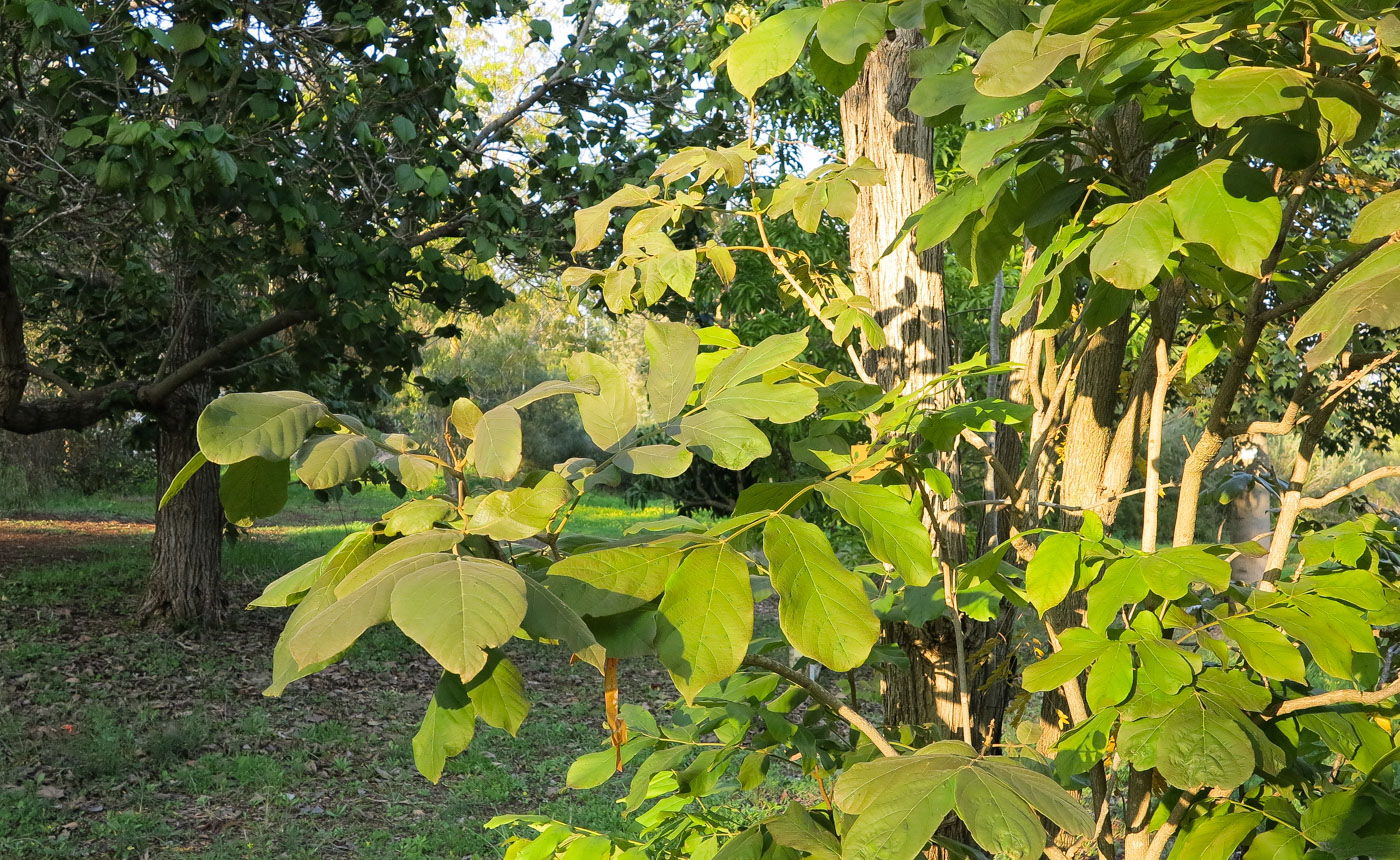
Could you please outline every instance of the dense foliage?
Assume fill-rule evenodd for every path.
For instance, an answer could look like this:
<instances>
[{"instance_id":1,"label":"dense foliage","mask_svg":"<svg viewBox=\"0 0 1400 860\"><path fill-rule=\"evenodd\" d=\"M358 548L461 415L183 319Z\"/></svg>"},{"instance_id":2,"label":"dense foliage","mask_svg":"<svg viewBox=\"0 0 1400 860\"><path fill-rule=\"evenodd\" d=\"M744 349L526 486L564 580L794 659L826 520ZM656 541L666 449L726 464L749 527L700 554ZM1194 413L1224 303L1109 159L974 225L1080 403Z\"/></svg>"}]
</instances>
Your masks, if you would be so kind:
<instances>
[{"instance_id":1,"label":"dense foliage","mask_svg":"<svg viewBox=\"0 0 1400 860\"><path fill-rule=\"evenodd\" d=\"M917 385L876 386L862 357L884 343L883 314L835 261L771 243L770 221L812 232L853 216L862 194L888 177L860 159L767 183L768 143L685 148L657 167L651 184L630 184L575 214L574 250L584 255L616 236L606 257L564 272L565 285L594 288L617 314L689 296L702 266L730 281L739 255L766 260L779 284L852 358L847 372L802 361L809 337L801 331L744 343L721 327L648 320L646 404L639 403L616 366L589 352L568 360L569 380L552 380L483 412L469 398L455 401L444 457L294 392L226 395L200 417L200 457L224 465L228 516L245 521L280 509L290 472L315 489L353 481L376 460L423 494L269 586L257 605L295 607L276 649L272 692L335 661L371 625L392 622L445 669L413 748L429 779L472 740L476 719L513 731L527 715L527 695L505 649L515 635L553 642L600 669L612 748L579 759L569 784L589 788L638 761L626 807L639 812L640 837L589 833L527 815L538 836L513 840L510 857L611 856L914 858L920 854L1144 858L1387 857L1400 855L1392 629L1400 623L1399 536L1390 520L1369 514L1314 531L1305 517L1396 471L1382 468L1318 497L1302 492L1312 457L1342 401L1398 357L1383 333L1398 326L1400 192L1373 185L1349 153L1392 134L1400 17L1356 4L1065 2L1049 5L844 2L784 9L752 25L725 53L728 79L748 99L803 58L833 92L849 88L893 29L923 32L908 109L962 139L944 188L908 221L897 242L951 248L980 284L1020 268L1005 321L1015 327L1011 367L975 357ZM815 415L809 435L791 445L811 476L750 486L730 516L708 525L683 517L645 525L616 542L563 532L578 498L628 472L674 478L699 458L735 471L773 453L762 422L788 424ZM883 627L938 621L950 631L951 718L941 725L877 727L813 678L807 667L900 669L898 652L878 645ZM1208 471L1232 436L1294 433L1300 444L1269 532L1258 541L1199 542L1197 511ZM1067 730L1028 718L1002 734L973 725L979 655L964 648L969 625L1014 616L1029 647L993 681L1062 704ZM548 396L571 396L601 457L521 474L521 411ZM778 760L796 762L819 783L824 803L753 823L725 814L725 793L759 786ZM1204 421L1177 476L1162 475L1163 416L1179 377L1210 379ZM615 660L656 657L683 697L667 725L639 707L618 707ZM960 566L938 532L977 503L1002 511L1006 537L966 534L987 552ZM1289 402L1267 419L1239 415L1237 399L1250 373L1292 374ZM853 565L803 513L826 508L860 532L866 557ZM950 451L984 459L996 480L986 499L937 470ZM1087 496L1071 492L1092 464L1075 459L1078 418L1095 415L1104 453ZM1024 380L1005 395L930 407L934 395L1001 374ZM1344 234L1335 228L1335 177L1345 177L1366 201ZM1145 496L1140 536L1113 530L1123 493ZM754 604L775 593L781 639L755 639ZM434 479L471 473L493 482L479 492L431 495ZM712 226L737 218L754 226L750 244L722 244ZM981 435L1002 428L1021 440L1016 458L1001 457ZM1161 498L1176 496L1170 546L1158 547ZM1248 577L1231 564L1263 559Z\"/></svg>"}]
</instances>

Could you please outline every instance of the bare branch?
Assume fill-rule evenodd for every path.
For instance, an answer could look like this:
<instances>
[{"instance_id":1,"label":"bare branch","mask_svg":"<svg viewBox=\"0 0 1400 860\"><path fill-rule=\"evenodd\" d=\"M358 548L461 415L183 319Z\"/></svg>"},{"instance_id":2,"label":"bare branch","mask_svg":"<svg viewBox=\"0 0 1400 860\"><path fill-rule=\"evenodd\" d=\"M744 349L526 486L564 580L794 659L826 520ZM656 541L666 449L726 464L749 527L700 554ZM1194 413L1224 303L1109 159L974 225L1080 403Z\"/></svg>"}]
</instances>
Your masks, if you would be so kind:
<instances>
[{"instance_id":1,"label":"bare branch","mask_svg":"<svg viewBox=\"0 0 1400 860\"><path fill-rule=\"evenodd\" d=\"M1400 677L1390 683L1374 691L1350 690L1339 690L1322 693L1306 697L1284 701L1273 714L1273 718L1285 716L1289 714L1341 704L1350 704L1373 705L1385 703L1390 699L1400 695Z\"/></svg>"},{"instance_id":2,"label":"bare branch","mask_svg":"<svg viewBox=\"0 0 1400 860\"><path fill-rule=\"evenodd\" d=\"M1400 477L1400 466L1387 466L1375 469L1319 497L1303 498L1300 503L1301 509L1315 509L1324 507L1376 481L1391 478Z\"/></svg>"}]
</instances>

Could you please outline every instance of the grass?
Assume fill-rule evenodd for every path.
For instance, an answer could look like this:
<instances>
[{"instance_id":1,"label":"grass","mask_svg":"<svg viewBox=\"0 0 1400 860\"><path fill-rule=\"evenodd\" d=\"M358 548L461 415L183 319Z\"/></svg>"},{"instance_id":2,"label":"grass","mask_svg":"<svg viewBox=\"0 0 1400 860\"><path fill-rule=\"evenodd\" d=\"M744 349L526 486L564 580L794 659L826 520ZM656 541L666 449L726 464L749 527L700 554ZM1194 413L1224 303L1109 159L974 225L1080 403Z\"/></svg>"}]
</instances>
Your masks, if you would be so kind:
<instances>
[{"instance_id":1,"label":"grass","mask_svg":"<svg viewBox=\"0 0 1400 860\"><path fill-rule=\"evenodd\" d=\"M601 682L591 668L569 665L557 649L525 642L509 647L532 692L533 712L516 738L482 726L471 750L451 762L437 787L425 782L413 768L410 743L438 672L414 644L390 628L373 628L335 668L297 683L281 699L264 698L272 646L286 611L235 611L231 628L195 638L138 627L131 618L149 562L151 497L61 497L46 501L43 516L0 522L0 759L0 857L403 858L500 856L503 833L483 831L480 824L500 812L537 812L599 830L627 830L615 800L626 790L625 776L587 793L567 790L562 778L571 760L603 743ZM372 487L324 505L295 488L287 511L239 539L225 551L225 581L232 605L244 605L275 577L324 550L398 502L385 488ZM631 523L671 515L668 507L630 508L622 500L603 498L579 507L569 531L618 536ZM657 666L632 660L623 677L624 698L657 708L674 694Z\"/></svg>"}]
</instances>

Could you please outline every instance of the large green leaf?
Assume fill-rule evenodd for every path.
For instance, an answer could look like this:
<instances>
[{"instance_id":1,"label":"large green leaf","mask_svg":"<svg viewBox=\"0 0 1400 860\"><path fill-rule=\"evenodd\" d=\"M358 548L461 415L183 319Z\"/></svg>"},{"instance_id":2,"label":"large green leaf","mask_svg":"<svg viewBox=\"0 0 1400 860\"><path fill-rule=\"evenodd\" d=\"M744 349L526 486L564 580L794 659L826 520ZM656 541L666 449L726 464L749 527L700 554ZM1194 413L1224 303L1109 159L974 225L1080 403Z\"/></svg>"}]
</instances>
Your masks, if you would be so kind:
<instances>
[{"instance_id":1,"label":"large green leaf","mask_svg":"<svg viewBox=\"0 0 1400 860\"><path fill-rule=\"evenodd\" d=\"M666 422L678 415L685 406L695 383L695 371L700 337L689 327L681 323L649 320L646 324L644 338L650 360L646 386L653 421Z\"/></svg>"},{"instance_id":2,"label":"large green leaf","mask_svg":"<svg viewBox=\"0 0 1400 860\"><path fill-rule=\"evenodd\" d=\"M1355 789L1345 789L1325 794L1310 801L1302 814L1300 823L1303 834L1311 841L1321 843L1331 842L1342 836L1354 836L1370 819L1375 813L1367 798Z\"/></svg>"},{"instance_id":3,"label":"large green leaf","mask_svg":"<svg viewBox=\"0 0 1400 860\"><path fill-rule=\"evenodd\" d=\"M512 406L502 404L484 413L474 427L475 437L471 449L471 459L480 476L507 481L514 477L522 464L522 444L520 415Z\"/></svg>"},{"instance_id":4,"label":"large green leaf","mask_svg":"<svg viewBox=\"0 0 1400 860\"><path fill-rule=\"evenodd\" d=\"M1245 117L1278 115L1301 107L1308 93L1309 76L1293 68L1240 66L1234 66L1224 69L1211 78L1197 82L1191 98L1192 112L1200 125L1229 128Z\"/></svg>"},{"instance_id":5,"label":"large green leaf","mask_svg":"<svg viewBox=\"0 0 1400 860\"><path fill-rule=\"evenodd\" d=\"M369 465L375 452L374 443L368 438L355 434L333 434L313 437L304 444L296 456L300 463L295 475L311 490L328 489L360 476Z\"/></svg>"},{"instance_id":6,"label":"large green leaf","mask_svg":"<svg viewBox=\"0 0 1400 860\"><path fill-rule=\"evenodd\" d=\"M1130 205L1116 222L1107 227L1091 251L1089 268L1092 272L1120 289L1137 291L1153 282L1166 262L1175 242L1171 210L1164 201L1156 197L1150 197Z\"/></svg>"},{"instance_id":7,"label":"large green leaf","mask_svg":"<svg viewBox=\"0 0 1400 860\"><path fill-rule=\"evenodd\" d=\"M1303 860L1306 849L1306 843L1303 836L1288 825L1281 825L1256 836L1243 856L1243 860Z\"/></svg>"},{"instance_id":8,"label":"large green leaf","mask_svg":"<svg viewBox=\"0 0 1400 860\"><path fill-rule=\"evenodd\" d=\"M731 386L722 390L704 403L707 407L726 411L752 419L762 419L781 424L793 423L806 417L816 410L818 398L816 390L805 385L793 383L785 384L755 382ZM850 3L856 0L843 0Z\"/></svg>"},{"instance_id":9,"label":"large green leaf","mask_svg":"<svg viewBox=\"0 0 1400 860\"><path fill-rule=\"evenodd\" d=\"M1100 580L1091 586L1087 592L1086 623L1089 629L1100 634L1104 633L1114 620L1123 606L1140 602L1148 596L1150 589L1147 581L1133 564L1128 563L1132 559L1123 559L1109 565Z\"/></svg>"},{"instance_id":10,"label":"large green leaf","mask_svg":"<svg viewBox=\"0 0 1400 860\"><path fill-rule=\"evenodd\" d=\"M1058 688L1074 678L1107 650L1111 644L1107 639L1081 628L1069 628L1060 635L1060 649L1024 669L1023 674L1023 687L1030 692L1040 692Z\"/></svg>"},{"instance_id":11,"label":"large green leaf","mask_svg":"<svg viewBox=\"0 0 1400 860\"><path fill-rule=\"evenodd\" d=\"M1045 81L1062 61L1079 53L1085 45L1084 37L1064 34L1047 34L1039 38L1029 30L1014 29L1005 33L985 49L974 67L976 89L984 95L1003 98L1017 96L1031 91Z\"/></svg>"},{"instance_id":12,"label":"large green leaf","mask_svg":"<svg viewBox=\"0 0 1400 860\"><path fill-rule=\"evenodd\" d=\"M296 605L315 584L321 575L322 557L317 557L297 567L266 586L260 596L248 604L248 608L259 607L283 607Z\"/></svg>"},{"instance_id":13,"label":"large green leaf","mask_svg":"<svg viewBox=\"0 0 1400 860\"><path fill-rule=\"evenodd\" d=\"M1217 709L1205 706L1193 700L1174 710L1164 724L1157 744L1156 765L1163 778L1174 787L1191 790L1204 786L1228 789L1237 787L1249 779L1254 770L1255 754L1249 738L1235 722Z\"/></svg>"},{"instance_id":14,"label":"large green leaf","mask_svg":"<svg viewBox=\"0 0 1400 860\"><path fill-rule=\"evenodd\" d=\"M768 456L772 452L768 437L746 418L725 411L708 409L682 418L675 437L677 441L719 466L736 471L745 468L755 460Z\"/></svg>"},{"instance_id":15,"label":"large green leaf","mask_svg":"<svg viewBox=\"0 0 1400 860\"><path fill-rule=\"evenodd\" d=\"M228 466L220 480L219 493L226 517L230 522L242 526L250 526L255 519L273 516L282 510L287 500L290 475L289 462L285 460L273 461L253 457Z\"/></svg>"},{"instance_id":16,"label":"large green leaf","mask_svg":"<svg viewBox=\"0 0 1400 860\"><path fill-rule=\"evenodd\" d=\"M798 850L817 860L840 860L840 845L835 835L817 822L803 805L794 800L782 814L764 822L767 831L777 844Z\"/></svg>"},{"instance_id":17,"label":"large green leaf","mask_svg":"<svg viewBox=\"0 0 1400 860\"><path fill-rule=\"evenodd\" d=\"M873 484L857 484L845 479L835 479L818 485L817 489L830 506L847 522L860 530L872 555L879 560L892 565L907 583L917 586L927 585L937 574L930 535L919 517L918 508L889 488Z\"/></svg>"},{"instance_id":18,"label":"large green leaf","mask_svg":"<svg viewBox=\"0 0 1400 860\"><path fill-rule=\"evenodd\" d=\"M1043 826L1029 807L1006 790L1005 784L980 769L970 769L959 773L956 781L955 809L976 842L991 854L1008 856L1014 860L1035 860L1043 855L1046 835Z\"/></svg>"},{"instance_id":19,"label":"large green leaf","mask_svg":"<svg viewBox=\"0 0 1400 860\"><path fill-rule=\"evenodd\" d=\"M443 498L432 497L408 501L383 515L384 534L391 537L418 533L433 528L438 522L448 523L457 517L457 510L455 505Z\"/></svg>"},{"instance_id":20,"label":"large green leaf","mask_svg":"<svg viewBox=\"0 0 1400 860\"><path fill-rule=\"evenodd\" d=\"M1192 583L1207 585L1219 593L1228 588L1230 572L1229 563L1198 548L1189 546L1164 549L1154 553L1138 554L1113 562L1105 573L1105 581L1111 571L1126 579L1144 581L1152 592L1169 600L1176 600L1186 595Z\"/></svg>"},{"instance_id":21,"label":"large green leaf","mask_svg":"<svg viewBox=\"0 0 1400 860\"><path fill-rule=\"evenodd\" d=\"M264 696L279 697L291 682L315 673L339 659L339 654L335 654L320 662L302 666L292 657L289 642L305 624L335 602L329 586L319 586L311 588L296 606L286 623L274 647L273 656L272 679L270 684L263 692Z\"/></svg>"},{"instance_id":22,"label":"large green leaf","mask_svg":"<svg viewBox=\"0 0 1400 860\"><path fill-rule=\"evenodd\" d=\"M1257 616L1279 627L1306 646L1312 659L1322 671L1339 679L1355 680L1357 673L1353 658L1353 649L1347 638L1339 634L1340 611L1332 618L1314 616L1296 608L1283 606L1260 609ZM1335 604L1340 610L1345 609L1339 604Z\"/></svg>"},{"instance_id":23,"label":"large green leaf","mask_svg":"<svg viewBox=\"0 0 1400 860\"><path fill-rule=\"evenodd\" d=\"M466 532L474 534L484 534L494 540L510 541L530 538L544 530L568 498L561 479L558 484L544 484L534 487L519 487L509 490L495 490L483 497L467 525Z\"/></svg>"},{"instance_id":24,"label":"large green leaf","mask_svg":"<svg viewBox=\"0 0 1400 860\"><path fill-rule=\"evenodd\" d=\"M841 0L828 6L816 26L816 34L825 53L838 64L847 65L854 63L861 48L878 44L884 37L888 24L888 5L884 3L864 2L860 0Z\"/></svg>"},{"instance_id":25,"label":"large green leaf","mask_svg":"<svg viewBox=\"0 0 1400 860\"><path fill-rule=\"evenodd\" d=\"M865 806L842 838L842 860L908 860L920 856L935 832L954 805L954 769L926 770L916 762L898 772L898 778L884 770L881 777L887 789L873 802ZM866 765L858 764L842 774L837 783L839 793L842 780Z\"/></svg>"},{"instance_id":26,"label":"large green leaf","mask_svg":"<svg viewBox=\"0 0 1400 860\"><path fill-rule=\"evenodd\" d=\"M799 653L818 661L835 671L844 672L864 663L879 636L879 622L869 603L862 578L844 567L837 558L823 533L814 525L780 514L771 518L764 528L763 544L769 563L771 580L779 599L779 618L781 627L788 640Z\"/></svg>"},{"instance_id":27,"label":"large green leaf","mask_svg":"<svg viewBox=\"0 0 1400 860\"><path fill-rule=\"evenodd\" d=\"M1282 218L1282 208L1265 173L1246 165L1217 160L1205 164L1173 182L1167 189L1167 201L1180 233L1187 242L1197 242L1211 247L1226 265L1237 271L1256 276L1260 275L1262 262L1269 255L1279 235Z\"/></svg>"},{"instance_id":28,"label":"large green leaf","mask_svg":"<svg viewBox=\"0 0 1400 860\"><path fill-rule=\"evenodd\" d=\"M627 473L652 475L664 478L674 478L685 472L693 462L693 454L686 448L675 445L657 444L626 449L617 455L614 464Z\"/></svg>"},{"instance_id":29,"label":"large green leaf","mask_svg":"<svg viewBox=\"0 0 1400 860\"><path fill-rule=\"evenodd\" d=\"M1244 811L1206 816L1195 820L1186 826L1177 837L1168 860L1228 860L1239 846L1264 819L1260 812Z\"/></svg>"},{"instance_id":30,"label":"large green leaf","mask_svg":"<svg viewBox=\"0 0 1400 860\"><path fill-rule=\"evenodd\" d=\"M1111 642L1109 646L1095 662L1089 672L1085 688L1086 703L1092 710L1097 711L1117 705L1124 701L1132 690L1135 676L1131 648L1120 642Z\"/></svg>"},{"instance_id":31,"label":"large green leaf","mask_svg":"<svg viewBox=\"0 0 1400 860\"><path fill-rule=\"evenodd\" d=\"M1053 6L1049 17L1045 24L1045 31L1049 33L1081 33L1091 28L1105 18L1116 18L1132 12L1140 11L1142 6L1139 0L1059 0Z\"/></svg>"},{"instance_id":32,"label":"large green leaf","mask_svg":"<svg viewBox=\"0 0 1400 860\"><path fill-rule=\"evenodd\" d=\"M576 380L588 377L595 379L599 389L596 395L574 394L585 430L594 444L606 451L615 451L626 444L638 423L637 405L629 380L613 363L602 357L591 353L576 353L567 360L566 365L570 378Z\"/></svg>"},{"instance_id":33,"label":"large green leaf","mask_svg":"<svg viewBox=\"0 0 1400 860\"><path fill-rule=\"evenodd\" d=\"M394 540L366 557L348 569L333 587L336 599L342 599L368 582L391 565L425 554L448 552L462 540L462 533L455 530L433 528Z\"/></svg>"},{"instance_id":34,"label":"large green leaf","mask_svg":"<svg viewBox=\"0 0 1400 860\"><path fill-rule=\"evenodd\" d=\"M525 694L524 679L519 669L498 651L492 650L486 666L465 686L479 717L489 725L501 729L515 736L529 711L529 701Z\"/></svg>"},{"instance_id":35,"label":"large green leaf","mask_svg":"<svg viewBox=\"0 0 1400 860\"><path fill-rule=\"evenodd\" d=\"M579 615L599 617L617 614L643 606L659 596L684 556L684 548L678 545L616 547L569 556L551 567L545 581L550 590Z\"/></svg>"},{"instance_id":36,"label":"large green leaf","mask_svg":"<svg viewBox=\"0 0 1400 860\"><path fill-rule=\"evenodd\" d=\"M304 667L323 662L346 650L369 628L390 619L391 595L396 585L406 576L442 564L452 564L455 557L442 552L427 552L406 557L382 567L355 589L306 620L289 640L290 653L298 665ZM368 561L376 561L372 555Z\"/></svg>"},{"instance_id":37,"label":"large green leaf","mask_svg":"<svg viewBox=\"0 0 1400 860\"><path fill-rule=\"evenodd\" d=\"M1299 318L1289 338L1289 344L1296 347L1301 340L1316 335L1321 335L1305 356L1305 364L1313 370L1337 356L1346 345L1355 326L1363 323L1379 329L1400 328L1400 243L1393 243L1382 248L1345 275Z\"/></svg>"},{"instance_id":38,"label":"large green leaf","mask_svg":"<svg viewBox=\"0 0 1400 860\"><path fill-rule=\"evenodd\" d=\"M678 690L689 704L706 685L727 678L738 670L752 636L753 618L753 600L746 558L725 545L707 545L689 552L668 580L659 608L657 643L658 656L670 672Z\"/></svg>"},{"instance_id":39,"label":"large green leaf","mask_svg":"<svg viewBox=\"0 0 1400 860\"><path fill-rule=\"evenodd\" d=\"M742 383L775 369L800 355L809 342L804 332L796 332L791 334L770 336L753 347L737 347L711 371L702 388L702 401L707 401L728 386Z\"/></svg>"},{"instance_id":40,"label":"large green leaf","mask_svg":"<svg viewBox=\"0 0 1400 860\"><path fill-rule=\"evenodd\" d=\"M447 759L459 754L467 748L474 736L476 711L461 680L457 675L445 671L440 678L419 730L413 738L412 746L416 768L431 782L438 783Z\"/></svg>"},{"instance_id":41,"label":"large green leaf","mask_svg":"<svg viewBox=\"0 0 1400 860\"><path fill-rule=\"evenodd\" d=\"M579 658L603 672L605 655L604 651L580 616L557 596L541 583L530 577L521 577L526 587L528 607L520 625L526 634L534 638L559 640Z\"/></svg>"},{"instance_id":42,"label":"large green leaf","mask_svg":"<svg viewBox=\"0 0 1400 860\"><path fill-rule=\"evenodd\" d=\"M1221 630L1234 641L1246 663L1263 677L1305 682L1305 669L1302 657L1297 648L1274 627L1249 618L1227 618L1220 621Z\"/></svg>"},{"instance_id":43,"label":"large green leaf","mask_svg":"<svg viewBox=\"0 0 1400 860\"><path fill-rule=\"evenodd\" d=\"M421 456L413 454L401 454L396 457L390 459L389 464L394 471L405 488L414 492L422 492L431 488L438 474L438 466L432 462Z\"/></svg>"},{"instance_id":44,"label":"large green leaf","mask_svg":"<svg viewBox=\"0 0 1400 860\"><path fill-rule=\"evenodd\" d=\"M463 397L455 400L450 410L450 421L459 434L468 439L474 439L477 426L483 416L481 409L469 398Z\"/></svg>"},{"instance_id":45,"label":"large green leaf","mask_svg":"<svg viewBox=\"0 0 1400 860\"><path fill-rule=\"evenodd\" d=\"M759 87L770 80L786 73L798 60L808 39L822 14L823 9L807 7L785 10L762 21L736 40L725 53L728 74L735 89L746 98L752 99Z\"/></svg>"},{"instance_id":46,"label":"large green leaf","mask_svg":"<svg viewBox=\"0 0 1400 860\"><path fill-rule=\"evenodd\" d=\"M1060 603L1068 594L1078 574L1081 554L1081 541L1078 535L1070 533L1050 535L1043 540L1026 568L1025 577L1027 598L1041 616L1050 608Z\"/></svg>"},{"instance_id":47,"label":"large green leaf","mask_svg":"<svg viewBox=\"0 0 1400 860\"><path fill-rule=\"evenodd\" d=\"M445 668L465 678L473 677L487 663L486 649L496 647L508 640L519 626L527 607L524 584L519 573L508 565L493 560L470 558L457 558L409 574L398 581L391 594L390 613L393 622Z\"/></svg>"},{"instance_id":48,"label":"large green leaf","mask_svg":"<svg viewBox=\"0 0 1400 860\"><path fill-rule=\"evenodd\" d=\"M308 431L330 413L319 401L301 392L277 391L264 393L237 393L218 398L207 406L197 421L197 433L200 449L211 462L227 465L254 457L277 461L290 459L300 447Z\"/></svg>"}]
</instances>

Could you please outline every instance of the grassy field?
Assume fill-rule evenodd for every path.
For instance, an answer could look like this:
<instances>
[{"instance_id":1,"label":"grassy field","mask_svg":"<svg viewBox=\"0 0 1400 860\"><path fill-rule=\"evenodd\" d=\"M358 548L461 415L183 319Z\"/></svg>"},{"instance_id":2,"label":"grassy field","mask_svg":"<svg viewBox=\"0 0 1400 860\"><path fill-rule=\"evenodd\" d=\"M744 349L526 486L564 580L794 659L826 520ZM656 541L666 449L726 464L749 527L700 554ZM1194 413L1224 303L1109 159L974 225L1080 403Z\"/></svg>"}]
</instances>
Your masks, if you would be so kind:
<instances>
[{"instance_id":1,"label":"grassy field","mask_svg":"<svg viewBox=\"0 0 1400 860\"><path fill-rule=\"evenodd\" d=\"M428 784L413 768L409 744L438 673L416 646L390 628L373 629L338 666L293 685L282 698L265 698L271 648L287 611L233 609L230 628L200 637L138 627L132 618L149 561L151 499L61 497L44 500L41 510L0 516L0 857L427 858L500 856L501 833L483 831L480 824L499 812L537 812L596 829L627 828L614 801L625 790L625 778L588 793L565 789L562 775L573 758L603 745L601 679L588 666L569 667L560 650L516 642L508 650L527 678L535 709L517 738L483 726L469 752L451 762L439 786ZM272 578L315 555L396 501L380 488L322 505L297 487L288 510L225 550L225 578L232 607L244 606ZM628 523L669 515L665 508L634 509L606 497L580 508L570 530L617 535ZM623 672L622 698L658 709L675 694L666 676L653 665L633 660Z\"/></svg>"}]
</instances>

